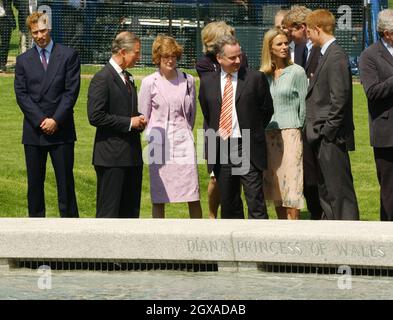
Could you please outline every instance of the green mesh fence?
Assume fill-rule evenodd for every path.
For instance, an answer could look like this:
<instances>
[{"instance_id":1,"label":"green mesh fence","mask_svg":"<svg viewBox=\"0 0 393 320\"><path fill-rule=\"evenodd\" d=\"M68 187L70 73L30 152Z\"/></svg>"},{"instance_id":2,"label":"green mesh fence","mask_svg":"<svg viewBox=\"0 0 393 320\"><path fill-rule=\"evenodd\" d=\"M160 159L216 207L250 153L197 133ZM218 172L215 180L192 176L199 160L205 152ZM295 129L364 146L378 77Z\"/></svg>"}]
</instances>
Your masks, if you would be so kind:
<instances>
[{"instance_id":1,"label":"green mesh fence","mask_svg":"<svg viewBox=\"0 0 393 320\"><path fill-rule=\"evenodd\" d=\"M172 35L184 46L184 56L180 63L180 67L193 68L197 59L202 55L202 48L200 33L204 25L214 20L223 20L234 27L243 49L246 53L251 67L258 68L260 64L260 54L263 35L273 24L275 13L280 9L288 9L294 4L305 5L311 9L326 8L332 11L337 20L336 37L354 62L362 50L364 38L363 31L365 12L363 5L364 0L352 1L334 1L322 0L317 2L305 1L177 1L101 1L69 0L55 1L38 1L39 11L45 11L51 15L52 25L52 36L54 40L73 47L79 51L83 64L102 64L107 62L110 56L111 41L118 32L124 30L134 31L141 39L142 45L142 58L138 65L145 67L152 66L151 57L151 47L155 37L160 33Z\"/></svg>"}]
</instances>

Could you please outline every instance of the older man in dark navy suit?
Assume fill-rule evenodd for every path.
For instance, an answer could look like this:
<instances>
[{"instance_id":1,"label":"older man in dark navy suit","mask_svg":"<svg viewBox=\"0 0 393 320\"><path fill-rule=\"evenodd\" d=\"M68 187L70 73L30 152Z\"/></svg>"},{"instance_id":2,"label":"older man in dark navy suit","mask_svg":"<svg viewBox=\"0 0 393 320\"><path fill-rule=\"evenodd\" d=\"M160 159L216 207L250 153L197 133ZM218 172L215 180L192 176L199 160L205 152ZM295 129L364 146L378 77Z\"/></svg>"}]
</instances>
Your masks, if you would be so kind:
<instances>
[{"instance_id":1,"label":"older man in dark navy suit","mask_svg":"<svg viewBox=\"0 0 393 320\"><path fill-rule=\"evenodd\" d=\"M360 78L364 88L368 101L370 140L371 146L373 147L378 179L380 186L380 219L383 221L393 221L393 9L385 9L379 13L378 20L378 29L380 40L372 45L363 52L360 57Z\"/></svg>"},{"instance_id":2,"label":"older man in dark navy suit","mask_svg":"<svg viewBox=\"0 0 393 320\"><path fill-rule=\"evenodd\" d=\"M147 123L143 115L138 112L137 90L132 75L125 69L134 67L140 58L141 50L141 41L133 32L124 31L119 33L112 42L112 56L109 61L92 79L88 93L88 116L90 124L97 128L94 145L93 156L93 164L95 168L97 177L97 199L96 218L138 218L140 213L143 162L140 135Z\"/></svg>"},{"instance_id":3,"label":"older man in dark navy suit","mask_svg":"<svg viewBox=\"0 0 393 320\"><path fill-rule=\"evenodd\" d=\"M50 154L55 173L58 192L58 204L61 217L78 217L78 212L74 186L73 168L74 160L74 145L76 137L73 115L73 109L79 93L80 85L80 63L79 58L75 50L53 42L50 35L49 19L46 14L34 12L28 17L27 24L35 44L30 50L17 57L15 69L15 81L14 86L17 101L24 115L23 132L22 142L24 145L27 169L28 187L28 209L30 217L45 217L44 185L47 155Z\"/></svg>"}]
</instances>

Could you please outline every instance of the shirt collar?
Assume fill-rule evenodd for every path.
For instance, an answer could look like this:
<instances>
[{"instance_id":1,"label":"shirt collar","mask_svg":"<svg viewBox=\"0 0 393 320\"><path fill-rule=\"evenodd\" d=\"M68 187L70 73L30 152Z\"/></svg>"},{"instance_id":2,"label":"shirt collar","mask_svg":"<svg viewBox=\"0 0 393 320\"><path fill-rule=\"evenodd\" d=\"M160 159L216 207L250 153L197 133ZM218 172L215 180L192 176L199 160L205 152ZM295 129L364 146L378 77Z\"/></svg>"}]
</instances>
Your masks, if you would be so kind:
<instances>
[{"instance_id":1,"label":"shirt collar","mask_svg":"<svg viewBox=\"0 0 393 320\"><path fill-rule=\"evenodd\" d=\"M226 72L222 69L221 68L221 73L220 75L222 79L225 79L227 74L227 72ZM232 80L236 80L238 75L238 71L237 71L233 73L231 73L232 77Z\"/></svg>"},{"instance_id":2,"label":"shirt collar","mask_svg":"<svg viewBox=\"0 0 393 320\"><path fill-rule=\"evenodd\" d=\"M45 49L50 55L53 49L54 44L53 40L50 40L49 44L44 48L42 48L40 47L36 44L35 45L37 49L39 54L41 54L41 51L44 49Z\"/></svg>"},{"instance_id":3,"label":"shirt collar","mask_svg":"<svg viewBox=\"0 0 393 320\"><path fill-rule=\"evenodd\" d=\"M109 62L113 68L114 68L117 73L122 74L123 70L114 60L113 58L110 58Z\"/></svg>"},{"instance_id":4,"label":"shirt collar","mask_svg":"<svg viewBox=\"0 0 393 320\"><path fill-rule=\"evenodd\" d=\"M309 38L307 42L306 41L306 46L308 50L308 52L311 51L311 50L313 46L312 42Z\"/></svg>"},{"instance_id":5,"label":"shirt collar","mask_svg":"<svg viewBox=\"0 0 393 320\"><path fill-rule=\"evenodd\" d=\"M381 40L383 44L388 50L388 51L392 53L393 49L393 46L388 43L382 38L381 39Z\"/></svg>"},{"instance_id":6,"label":"shirt collar","mask_svg":"<svg viewBox=\"0 0 393 320\"><path fill-rule=\"evenodd\" d=\"M333 38L326 42L321 48L321 54L324 55L329 46L335 41L336 41L336 38L333 37Z\"/></svg>"}]
</instances>

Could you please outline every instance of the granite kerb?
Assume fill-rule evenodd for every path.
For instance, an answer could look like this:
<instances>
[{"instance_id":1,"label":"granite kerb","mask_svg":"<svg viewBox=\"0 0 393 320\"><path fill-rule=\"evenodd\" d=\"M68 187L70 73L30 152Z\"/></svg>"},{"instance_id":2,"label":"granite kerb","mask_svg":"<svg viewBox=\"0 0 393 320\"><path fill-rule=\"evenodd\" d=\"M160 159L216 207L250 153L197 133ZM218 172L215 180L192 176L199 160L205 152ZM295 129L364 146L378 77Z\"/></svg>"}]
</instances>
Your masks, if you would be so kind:
<instances>
[{"instance_id":1,"label":"granite kerb","mask_svg":"<svg viewBox=\"0 0 393 320\"><path fill-rule=\"evenodd\" d=\"M263 262L305 264L375 266L393 267L393 224L378 222L320 221L238 220L209 220L167 219L163 220L143 219L135 220L87 219L12 219L1 219L0 228L0 259L13 258L82 259L167 260L254 263Z\"/></svg>"}]
</instances>

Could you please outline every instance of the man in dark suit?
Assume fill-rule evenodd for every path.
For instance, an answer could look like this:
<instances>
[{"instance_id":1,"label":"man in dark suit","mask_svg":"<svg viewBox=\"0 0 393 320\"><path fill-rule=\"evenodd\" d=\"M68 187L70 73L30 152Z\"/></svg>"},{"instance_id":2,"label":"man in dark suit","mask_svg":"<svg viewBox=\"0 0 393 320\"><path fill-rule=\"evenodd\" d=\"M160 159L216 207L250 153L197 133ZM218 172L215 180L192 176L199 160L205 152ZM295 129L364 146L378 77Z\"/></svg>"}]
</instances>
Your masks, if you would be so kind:
<instances>
[{"instance_id":1,"label":"man in dark suit","mask_svg":"<svg viewBox=\"0 0 393 320\"><path fill-rule=\"evenodd\" d=\"M54 169L57 183L59 209L61 217L78 217L78 211L74 187L73 167L74 161L74 145L76 138L73 115L73 109L79 93L80 83L80 64L78 55L74 50L52 41L49 28L49 19L47 15L35 12L28 17L27 22L31 34L35 43L34 47L17 57L15 69L15 79L14 86L17 101L24 115L23 132L23 141L26 159L28 182L28 208L30 217L45 217L44 185L47 155L50 155Z\"/></svg>"},{"instance_id":2,"label":"man in dark suit","mask_svg":"<svg viewBox=\"0 0 393 320\"><path fill-rule=\"evenodd\" d=\"M126 31L118 34L112 44L112 56L108 64L93 77L88 92L88 117L91 125L97 127L94 146L93 159L97 177L97 202L96 217L101 218L139 218L140 204L142 177L142 156L140 138L140 132L146 127L146 119L138 112L137 99L137 91L131 76L125 69L133 67L140 57L140 41L133 33Z\"/></svg>"},{"instance_id":3,"label":"man in dark suit","mask_svg":"<svg viewBox=\"0 0 393 320\"><path fill-rule=\"evenodd\" d=\"M273 113L273 105L267 80L263 73L240 66L242 53L238 40L232 36L228 35L221 38L216 44L217 60L221 67L218 71L207 74L201 78L199 98L202 110L208 129L214 133L213 147L211 148L212 136L208 134L208 165L213 168L220 190L221 217L244 219L243 204L240 196L241 184L243 187L248 207L249 218L268 218L267 212L263 195L262 180L262 172L266 165L266 159L265 128L269 122Z\"/></svg>"},{"instance_id":4,"label":"man in dark suit","mask_svg":"<svg viewBox=\"0 0 393 320\"><path fill-rule=\"evenodd\" d=\"M6 71L6 66L8 57L9 45L12 31L16 26L15 20L12 8L12 0L0 0L0 72Z\"/></svg>"},{"instance_id":5,"label":"man in dark suit","mask_svg":"<svg viewBox=\"0 0 393 320\"><path fill-rule=\"evenodd\" d=\"M309 80L313 75L317 67L320 53L320 47L316 46L313 46L311 40L307 38L306 16L313 11L303 6L294 6L285 16L285 27L288 31L290 38L295 42L294 62L304 68ZM307 207L311 215L311 219L316 220L321 219L322 214L322 210L319 199L318 188L318 176L314 156L311 147L307 142L304 130L303 132L303 151L304 195L307 203Z\"/></svg>"},{"instance_id":6,"label":"man in dark suit","mask_svg":"<svg viewBox=\"0 0 393 320\"><path fill-rule=\"evenodd\" d=\"M370 138L371 146L373 146L378 179L380 186L380 219L383 221L393 221L393 23L393 9L387 9L380 12L378 18L378 31L381 39L369 47L361 54L359 66L360 68L360 78L364 88L368 101Z\"/></svg>"},{"instance_id":7,"label":"man in dark suit","mask_svg":"<svg viewBox=\"0 0 393 320\"><path fill-rule=\"evenodd\" d=\"M306 99L306 138L311 145L316 159L319 173L318 185L320 201L323 211L322 219L337 220L359 220L359 214L356 196L354 189L348 150L354 150L354 130L352 108L352 80L347 56L342 48L338 45L334 36L335 18L329 10L319 9L309 14L306 19L308 35L314 46L321 47L321 58L318 66L310 82Z\"/></svg>"},{"instance_id":8,"label":"man in dark suit","mask_svg":"<svg viewBox=\"0 0 393 320\"><path fill-rule=\"evenodd\" d=\"M235 36L235 32L234 28L223 21L214 21L206 25L201 32L201 37L202 39L204 56L199 59L196 63L195 68L200 78L207 73L214 72L221 68L216 58L216 54L214 51L214 44L215 40L225 34L230 34ZM208 186L208 196L209 218L217 218L218 208L219 210L220 197L218 183L213 171L209 172L210 178ZM241 67L248 67L248 60L246 55L243 51L241 58ZM207 149L205 149L205 159L207 156ZM206 125L204 122L204 127L206 130ZM207 146L206 142L204 146Z\"/></svg>"}]
</instances>

